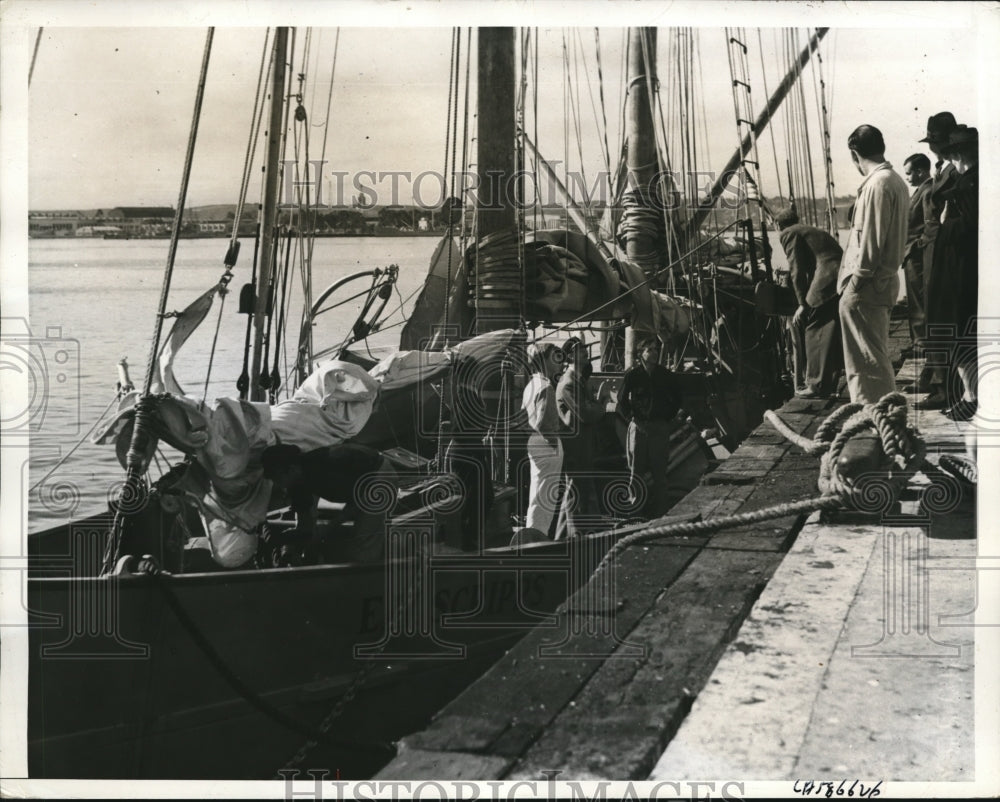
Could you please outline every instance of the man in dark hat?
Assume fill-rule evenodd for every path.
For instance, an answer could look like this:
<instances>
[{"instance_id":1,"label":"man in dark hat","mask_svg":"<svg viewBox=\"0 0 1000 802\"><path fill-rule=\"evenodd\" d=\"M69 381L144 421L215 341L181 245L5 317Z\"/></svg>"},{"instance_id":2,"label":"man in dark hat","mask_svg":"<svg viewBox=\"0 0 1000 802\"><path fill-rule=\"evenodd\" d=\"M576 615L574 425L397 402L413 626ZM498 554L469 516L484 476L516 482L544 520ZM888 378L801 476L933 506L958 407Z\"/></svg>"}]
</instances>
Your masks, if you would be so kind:
<instances>
[{"instance_id":1,"label":"man in dark hat","mask_svg":"<svg viewBox=\"0 0 1000 802\"><path fill-rule=\"evenodd\" d=\"M955 178L954 166L943 157L942 150L948 143L949 136L957 124L953 113L945 111L931 116L928 120L925 137L919 141L926 143L936 159L930 185L922 197L923 209L923 232L919 241L922 257L924 298L929 299L931 288L940 282L941 277L934 277L934 250L944 208L946 195ZM923 377L925 386L921 387L920 380L913 389L918 391L929 390L930 396L914 403L914 409L941 409L949 404L945 392L945 367L943 357L933 350L927 354L926 371Z\"/></svg>"},{"instance_id":2,"label":"man in dark hat","mask_svg":"<svg viewBox=\"0 0 1000 802\"><path fill-rule=\"evenodd\" d=\"M842 346L838 312L837 277L843 253L841 246L829 233L818 228L799 223L798 214L793 207L778 214L775 219L780 231L780 240L788 260L791 284L799 305L791 319L793 351L796 375L803 374L804 388L795 392L797 396L808 398L827 397L836 391L836 381L842 365Z\"/></svg>"},{"instance_id":3,"label":"man in dark hat","mask_svg":"<svg viewBox=\"0 0 1000 802\"><path fill-rule=\"evenodd\" d=\"M864 177L858 193L852 226L838 276L838 290L841 294L840 311L846 377L852 403L872 404L895 390L895 374L888 350L889 318L899 292L899 271L906 242L909 195L905 183L885 158L885 144L881 132L873 126L863 125L852 131L847 143L856 167Z\"/></svg>"},{"instance_id":4,"label":"man in dark hat","mask_svg":"<svg viewBox=\"0 0 1000 802\"><path fill-rule=\"evenodd\" d=\"M968 421L976 415L978 404L977 349L975 339L978 298L978 201L979 193L978 170L978 130L964 125L957 125L949 135L948 142L940 147L941 155L953 165L956 175L942 195L945 202L942 220L935 244L932 282L929 286L927 324L947 333L938 351L950 354L950 365L959 381L948 381L950 406L942 413L953 420Z\"/></svg>"}]
</instances>

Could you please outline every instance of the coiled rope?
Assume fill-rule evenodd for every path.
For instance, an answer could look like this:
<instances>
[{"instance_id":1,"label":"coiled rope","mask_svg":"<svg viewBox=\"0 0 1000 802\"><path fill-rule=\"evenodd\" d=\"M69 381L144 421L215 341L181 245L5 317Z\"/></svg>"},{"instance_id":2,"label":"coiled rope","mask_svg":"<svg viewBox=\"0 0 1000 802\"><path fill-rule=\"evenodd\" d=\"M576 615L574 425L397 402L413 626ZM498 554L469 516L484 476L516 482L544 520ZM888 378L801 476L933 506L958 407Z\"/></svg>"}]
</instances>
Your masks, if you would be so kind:
<instances>
[{"instance_id":1,"label":"coiled rope","mask_svg":"<svg viewBox=\"0 0 1000 802\"><path fill-rule=\"evenodd\" d=\"M724 516L708 520L679 522L651 526L622 538L610 549L594 572L595 576L602 572L629 546L669 536L691 536L713 533L728 528L824 509L861 508L865 495L853 480L839 471L839 461L848 440L868 430L874 430L879 437L885 455L893 464L891 479L896 480L925 465L926 447L915 429L907 426L906 396L893 391L874 404L846 404L825 419L812 440L793 431L771 410L765 411L765 417L788 439L810 454L822 455L819 484L821 495L792 502L781 503L757 510Z\"/></svg>"},{"instance_id":2,"label":"coiled rope","mask_svg":"<svg viewBox=\"0 0 1000 802\"><path fill-rule=\"evenodd\" d=\"M849 498L857 488L853 478L841 473L841 457L845 447L851 439L868 430L873 430L878 437L887 460L891 463L890 480L900 479L921 469L925 465L926 447L918 432L907 424L907 398L901 393L891 391L874 404L849 403L842 406L824 420L811 441L789 429L773 410L764 413L766 419L788 439L800 447L808 454L821 455L819 486L824 493L834 493Z\"/></svg>"},{"instance_id":3,"label":"coiled rope","mask_svg":"<svg viewBox=\"0 0 1000 802\"><path fill-rule=\"evenodd\" d=\"M942 454L939 456L938 467L948 473L964 481L969 484L978 485L978 469L976 463L968 457L962 455L952 454Z\"/></svg>"}]
</instances>

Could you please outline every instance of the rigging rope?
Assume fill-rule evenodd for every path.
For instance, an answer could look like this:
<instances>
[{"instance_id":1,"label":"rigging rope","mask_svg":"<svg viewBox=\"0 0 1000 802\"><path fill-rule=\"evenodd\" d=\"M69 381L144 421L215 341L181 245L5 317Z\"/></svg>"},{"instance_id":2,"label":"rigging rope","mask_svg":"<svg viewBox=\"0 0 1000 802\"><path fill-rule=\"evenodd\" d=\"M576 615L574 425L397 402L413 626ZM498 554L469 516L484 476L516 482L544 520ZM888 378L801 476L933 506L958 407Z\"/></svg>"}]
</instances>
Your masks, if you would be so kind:
<instances>
[{"instance_id":1,"label":"rigging rope","mask_svg":"<svg viewBox=\"0 0 1000 802\"><path fill-rule=\"evenodd\" d=\"M119 390L114 396L110 402L98 416L91 427L76 443L44 476L29 487L28 495L41 485L73 455L77 450L91 435L100 424L111 407L121 400L125 393Z\"/></svg>"},{"instance_id":2,"label":"rigging rope","mask_svg":"<svg viewBox=\"0 0 1000 802\"><path fill-rule=\"evenodd\" d=\"M768 126L772 150L776 180L778 187L779 198L784 204L785 198L778 161L778 150L775 139L774 126ZM765 97L771 97L767 81L764 57L764 51L762 39L762 31L758 27L757 32L762 81Z\"/></svg>"},{"instance_id":3,"label":"rigging rope","mask_svg":"<svg viewBox=\"0 0 1000 802\"><path fill-rule=\"evenodd\" d=\"M823 138L823 150L826 181L825 191L827 203L827 213L828 231L836 238L837 228L835 201L835 188L833 174L833 165L831 153L831 145L830 122L826 99L826 87L823 71L823 61L820 48L817 48L816 54L817 60L817 67L813 70L814 82L814 88L816 92ZM818 87L815 86L818 72Z\"/></svg>"},{"instance_id":4,"label":"rigging rope","mask_svg":"<svg viewBox=\"0 0 1000 802\"><path fill-rule=\"evenodd\" d=\"M144 497L146 489L141 477L144 470L143 453L151 431L151 424L147 417L150 405L149 398L159 353L162 330L173 272L200 119L214 30L210 27L207 32L195 100L192 123L190 129L176 213L174 218L163 283L159 300L153 339L147 363L142 396L137 404L132 437L126 458L126 477L122 495L138 499ZM124 517L122 505L118 505L102 563L102 575L111 571L119 555Z\"/></svg>"},{"instance_id":5,"label":"rigging rope","mask_svg":"<svg viewBox=\"0 0 1000 802\"><path fill-rule=\"evenodd\" d=\"M239 227L242 217L249 185L253 155L256 151L257 143L263 115L263 86L270 74L274 54L268 44L271 29L267 28L265 34L264 47L258 72L258 81L254 97L254 105L251 117L250 132L244 159L241 182L230 240L230 249L236 247L239 234Z\"/></svg>"},{"instance_id":6,"label":"rigging rope","mask_svg":"<svg viewBox=\"0 0 1000 802\"><path fill-rule=\"evenodd\" d=\"M40 27L37 33L34 45L33 52L29 68L28 85L30 87L42 36L45 27Z\"/></svg>"}]
</instances>

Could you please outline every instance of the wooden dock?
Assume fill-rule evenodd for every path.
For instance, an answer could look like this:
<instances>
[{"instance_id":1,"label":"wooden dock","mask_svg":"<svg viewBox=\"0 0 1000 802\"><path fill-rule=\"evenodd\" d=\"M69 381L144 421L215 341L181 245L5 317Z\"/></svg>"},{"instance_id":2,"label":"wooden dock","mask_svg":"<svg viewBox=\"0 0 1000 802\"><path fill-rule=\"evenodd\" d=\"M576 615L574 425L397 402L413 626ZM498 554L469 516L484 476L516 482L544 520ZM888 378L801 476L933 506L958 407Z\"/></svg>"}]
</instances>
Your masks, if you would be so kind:
<instances>
[{"instance_id":1,"label":"wooden dock","mask_svg":"<svg viewBox=\"0 0 1000 802\"><path fill-rule=\"evenodd\" d=\"M952 489L935 514L921 503L919 474L903 493L900 507L882 518L834 514L832 523L820 523L820 514L787 516L697 537L668 537L627 548L616 562L611 576L584 586L560 608L557 627L535 629L434 718L426 729L402 739L397 756L376 779L537 780L556 770L565 780L631 780L724 777L776 780L834 775L909 780L973 779L972 612L975 606L975 489ZM804 454L765 422L671 511L671 516L698 513L703 519L759 509L817 495L818 458ZM963 453L969 424L954 424L938 412L911 413L927 444L931 463L944 451ZM778 412L791 429L809 436L843 400L791 400ZM906 321L891 321L896 354L905 343ZM897 377L904 384L918 365L909 361Z\"/></svg>"}]
</instances>

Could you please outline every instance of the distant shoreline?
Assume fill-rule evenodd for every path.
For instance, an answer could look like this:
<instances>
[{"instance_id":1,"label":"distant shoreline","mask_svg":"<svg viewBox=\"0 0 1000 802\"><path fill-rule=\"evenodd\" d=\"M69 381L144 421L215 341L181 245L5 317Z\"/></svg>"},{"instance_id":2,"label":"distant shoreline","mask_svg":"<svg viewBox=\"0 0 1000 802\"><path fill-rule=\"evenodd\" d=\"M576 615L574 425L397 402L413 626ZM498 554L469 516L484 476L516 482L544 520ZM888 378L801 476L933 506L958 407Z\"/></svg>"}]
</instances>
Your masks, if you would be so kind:
<instances>
[{"instance_id":1,"label":"distant shoreline","mask_svg":"<svg viewBox=\"0 0 1000 802\"><path fill-rule=\"evenodd\" d=\"M440 237L448 232L444 230L416 231L382 231L375 232L346 232L342 233L326 232L314 232L309 235L318 238L376 238L399 237ZM74 235L29 234L28 238L34 240L64 240L68 241L91 240L125 240L146 241L169 240L169 235L146 236ZM227 232L200 232L179 235L179 239L229 239L231 234ZM239 238L252 238L253 234L239 234Z\"/></svg>"}]
</instances>

